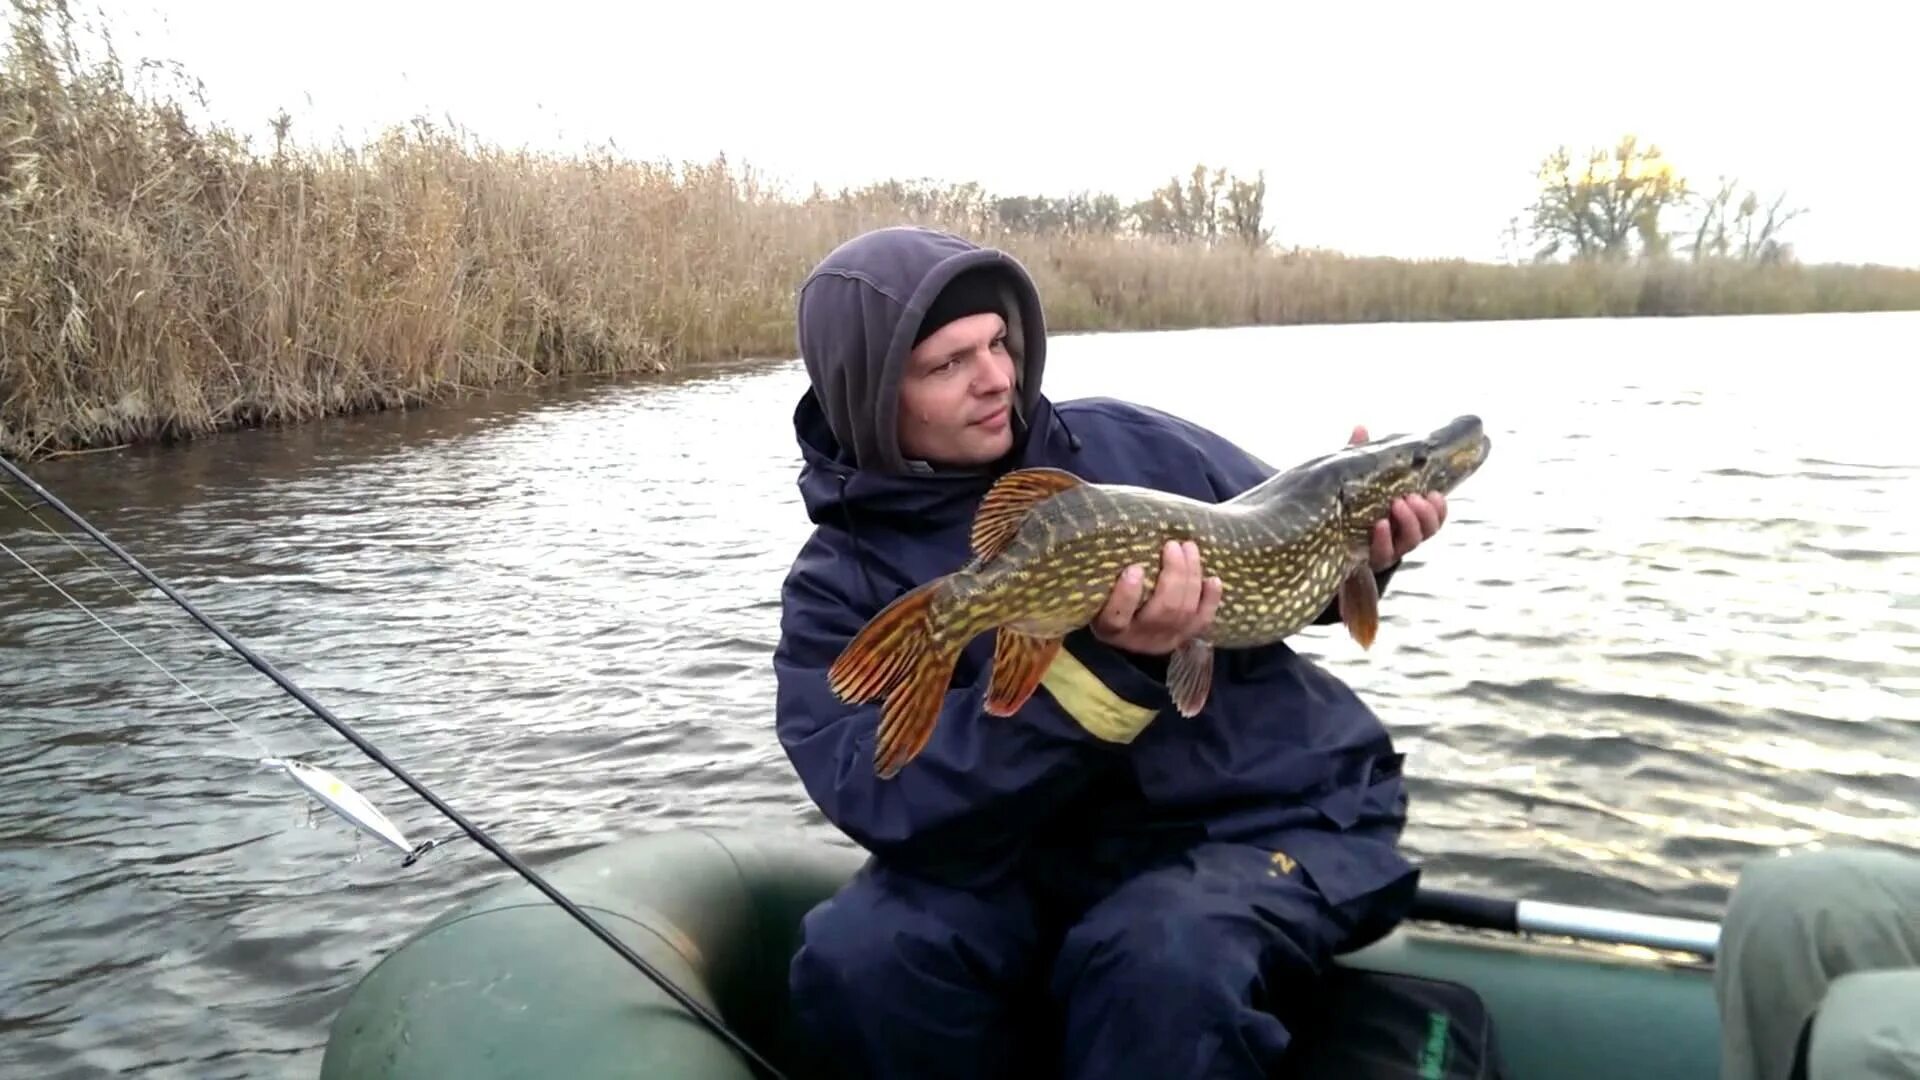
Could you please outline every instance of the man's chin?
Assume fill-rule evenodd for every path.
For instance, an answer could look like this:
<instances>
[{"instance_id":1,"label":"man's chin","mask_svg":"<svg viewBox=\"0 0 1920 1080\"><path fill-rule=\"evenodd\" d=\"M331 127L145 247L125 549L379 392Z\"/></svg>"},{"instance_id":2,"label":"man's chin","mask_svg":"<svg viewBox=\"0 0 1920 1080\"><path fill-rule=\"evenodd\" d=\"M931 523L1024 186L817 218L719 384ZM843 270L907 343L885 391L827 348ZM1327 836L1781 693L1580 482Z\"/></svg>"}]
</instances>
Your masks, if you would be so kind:
<instances>
[{"instance_id":1,"label":"man's chin","mask_svg":"<svg viewBox=\"0 0 1920 1080\"><path fill-rule=\"evenodd\" d=\"M1006 455L1012 448L1012 436L1010 430L1003 430L996 432L978 432L971 442L970 450L975 463L984 465L998 460Z\"/></svg>"}]
</instances>

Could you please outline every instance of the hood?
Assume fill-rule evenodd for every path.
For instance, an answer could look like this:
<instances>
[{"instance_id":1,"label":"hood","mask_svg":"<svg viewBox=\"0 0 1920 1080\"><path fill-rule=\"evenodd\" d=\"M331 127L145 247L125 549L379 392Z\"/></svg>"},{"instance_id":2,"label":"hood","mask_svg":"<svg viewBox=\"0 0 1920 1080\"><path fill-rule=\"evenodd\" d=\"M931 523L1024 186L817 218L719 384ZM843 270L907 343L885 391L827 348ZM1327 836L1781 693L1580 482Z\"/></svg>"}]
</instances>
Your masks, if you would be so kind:
<instances>
[{"instance_id":1,"label":"hood","mask_svg":"<svg viewBox=\"0 0 1920 1080\"><path fill-rule=\"evenodd\" d=\"M984 266L1000 271L1007 301L1009 350L1016 360L1015 422L1029 426L1039 397L1045 358L1045 325L1038 293L1026 269L1011 255L929 227L903 226L872 230L837 247L810 273L798 292L797 341L812 384L807 396L814 398L832 444L823 451L863 472L902 474L921 471L902 457L897 440L897 406L900 375L923 316L943 288L961 272ZM804 444L812 439L796 415L796 432Z\"/></svg>"},{"instance_id":2,"label":"hood","mask_svg":"<svg viewBox=\"0 0 1920 1080\"><path fill-rule=\"evenodd\" d=\"M1069 451L1079 451L1082 442L1068 429L1045 396L1031 394L1028 416L1007 459L990 469L893 473L856 467L832 431L818 398L808 392L798 401L793 419L803 461L797 484L810 520L816 524L834 523L854 530L854 514L876 521L883 519L948 520L951 514L970 520L981 498L1004 469L1046 460L1049 438Z\"/></svg>"}]
</instances>

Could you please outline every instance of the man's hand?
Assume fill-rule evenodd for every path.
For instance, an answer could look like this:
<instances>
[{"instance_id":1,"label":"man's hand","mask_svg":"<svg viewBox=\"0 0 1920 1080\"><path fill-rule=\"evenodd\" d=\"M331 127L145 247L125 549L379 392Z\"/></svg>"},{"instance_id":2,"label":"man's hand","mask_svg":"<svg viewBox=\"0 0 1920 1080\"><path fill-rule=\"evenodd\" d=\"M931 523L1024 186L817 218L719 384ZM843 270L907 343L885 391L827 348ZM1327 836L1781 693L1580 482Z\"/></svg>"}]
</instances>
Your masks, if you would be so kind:
<instances>
[{"instance_id":1,"label":"man's hand","mask_svg":"<svg viewBox=\"0 0 1920 1080\"><path fill-rule=\"evenodd\" d=\"M1222 588L1219 578L1204 576L1197 546L1190 542L1168 542L1163 551L1161 568L1152 596L1143 606L1144 572L1139 565L1129 567L1121 576L1108 601L1090 625L1093 636L1110 646L1143 655L1165 655L1203 633L1210 625L1221 600Z\"/></svg>"},{"instance_id":2,"label":"man's hand","mask_svg":"<svg viewBox=\"0 0 1920 1080\"><path fill-rule=\"evenodd\" d=\"M1390 568L1439 530L1444 523L1447 510L1445 496L1440 493L1422 493L1395 499L1390 508L1389 517L1377 522L1373 530L1370 559L1371 568L1377 573ZM1368 441L1368 435L1365 426L1355 426L1349 444L1356 445Z\"/></svg>"}]
</instances>

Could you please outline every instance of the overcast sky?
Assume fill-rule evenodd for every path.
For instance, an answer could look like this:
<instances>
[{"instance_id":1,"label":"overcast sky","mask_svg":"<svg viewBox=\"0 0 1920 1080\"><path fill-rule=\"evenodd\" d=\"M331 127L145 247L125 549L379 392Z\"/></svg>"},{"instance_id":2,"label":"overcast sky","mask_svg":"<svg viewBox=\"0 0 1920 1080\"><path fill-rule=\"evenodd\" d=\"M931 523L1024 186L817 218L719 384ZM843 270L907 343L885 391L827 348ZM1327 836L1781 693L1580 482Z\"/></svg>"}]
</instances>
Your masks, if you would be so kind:
<instances>
[{"instance_id":1,"label":"overcast sky","mask_svg":"<svg viewBox=\"0 0 1920 1080\"><path fill-rule=\"evenodd\" d=\"M977 180L998 192L1059 193L1088 186L1135 198L1199 161L1269 177L1268 218L1281 241L1372 254L1500 257L1500 231L1530 200L1534 167L1557 144L1607 143L1628 130L1660 145L1681 172L1705 184L1724 172L1810 209L1787 233L1806 259L1920 264L1920 140L1915 140L1913 63L1920 3L1787 3L1771 18L1758 5L1670 0L1601 3L1155 3L1118 18L1119 3L900 2L592 4L570 0L512 5L494 16L473 0L343 0L307 5L178 0L160 17L155 0L104 0L123 55L177 58L204 82L214 110L237 126L264 132L266 119L284 106L306 138L360 134L423 112L452 118L489 141L562 150L610 140L634 157L688 159L723 152L795 182L856 183L887 176Z\"/></svg>"}]
</instances>

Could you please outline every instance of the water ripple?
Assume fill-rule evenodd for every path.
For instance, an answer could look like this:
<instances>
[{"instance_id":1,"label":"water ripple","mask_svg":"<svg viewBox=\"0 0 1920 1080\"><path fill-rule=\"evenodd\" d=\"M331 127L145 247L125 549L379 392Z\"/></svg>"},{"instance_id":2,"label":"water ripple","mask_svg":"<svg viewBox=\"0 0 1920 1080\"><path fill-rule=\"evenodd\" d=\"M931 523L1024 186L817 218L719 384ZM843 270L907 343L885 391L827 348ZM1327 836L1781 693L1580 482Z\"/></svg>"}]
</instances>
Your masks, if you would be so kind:
<instances>
[{"instance_id":1,"label":"water ripple","mask_svg":"<svg viewBox=\"0 0 1920 1080\"><path fill-rule=\"evenodd\" d=\"M1742 860L1817 841L1920 846L1920 528L1902 392L1854 398L1844 365L1875 363L1915 337L1912 317L1339 327L1061 338L1049 356L1049 392L1136 397L1211 425L1273 462L1324 451L1359 421L1382 433L1473 410L1492 426L1495 461L1454 499L1446 533L1410 558L1383 601L1380 640L1363 652L1337 626L1303 632L1295 647L1352 683L1391 725L1406 755L1415 816L1406 841L1436 884L1711 917ZM778 586L808 527L793 484L797 462L788 420L805 376L789 362L685 378L595 382L494 396L464 405L46 463L39 478L435 791L535 866L625 834L670 825L797 827L842 844L807 800L772 733L769 655L779 635ZM367 965L433 914L511 873L473 843L450 843L410 869L328 816L311 819L303 793L255 761L262 750L305 754L359 786L417 840L453 827L123 568L106 575L16 513L0 513L0 536L237 721L237 732L14 564L0 561L0 961L19 976L0 989L0 1072L51 1077L121 1071L196 1078L312 1076L332 1013ZM1755 357L1801 350L1833 368L1820 382L1768 377ZM1473 364L1423 363L1444 334ZM1165 379L1166 349L1177 348L1196 377Z\"/></svg>"}]
</instances>

